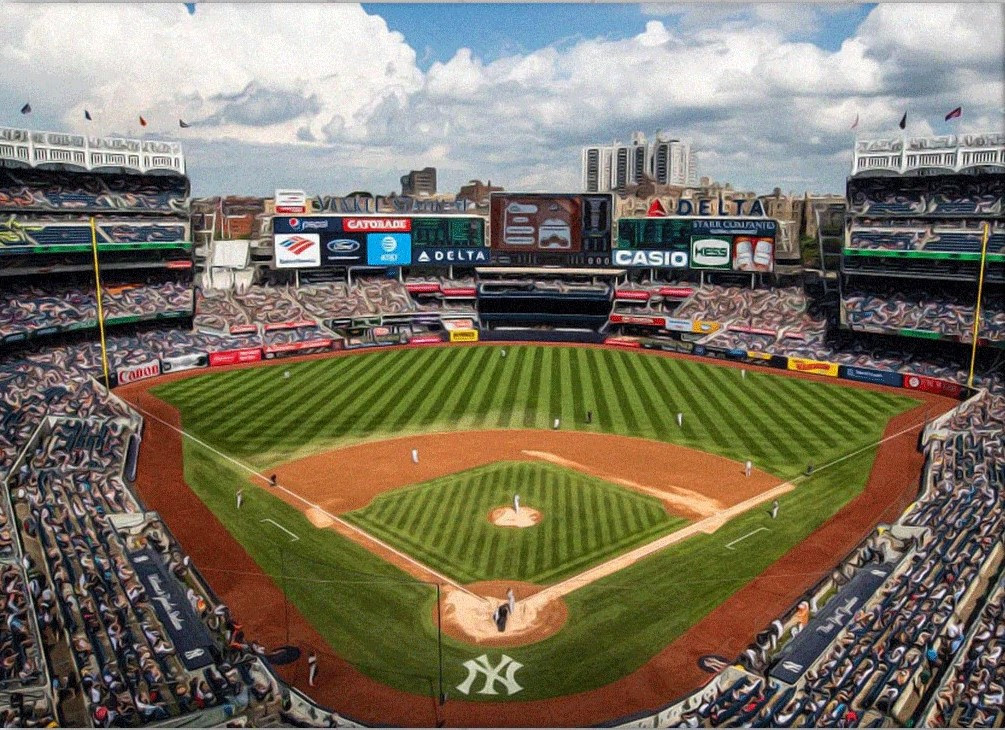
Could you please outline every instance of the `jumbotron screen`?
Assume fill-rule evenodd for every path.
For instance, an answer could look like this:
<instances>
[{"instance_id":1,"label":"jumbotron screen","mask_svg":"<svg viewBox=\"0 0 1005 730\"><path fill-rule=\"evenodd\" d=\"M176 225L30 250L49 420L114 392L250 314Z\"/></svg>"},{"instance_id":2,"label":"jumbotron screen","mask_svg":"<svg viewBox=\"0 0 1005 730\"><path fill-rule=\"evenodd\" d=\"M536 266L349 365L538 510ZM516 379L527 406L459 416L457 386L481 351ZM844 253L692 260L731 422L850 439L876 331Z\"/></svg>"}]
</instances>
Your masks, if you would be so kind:
<instances>
[{"instance_id":1,"label":"jumbotron screen","mask_svg":"<svg viewBox=\"0 0 1005 730\"><path fill-rule=\"evenodd\" d=\"M490 197L490 215L492 263L500 265L532 266L543 265L588 266L610 266L612 226L612 200L610 195L495 193Z\"/></svg>"}]
</instances>

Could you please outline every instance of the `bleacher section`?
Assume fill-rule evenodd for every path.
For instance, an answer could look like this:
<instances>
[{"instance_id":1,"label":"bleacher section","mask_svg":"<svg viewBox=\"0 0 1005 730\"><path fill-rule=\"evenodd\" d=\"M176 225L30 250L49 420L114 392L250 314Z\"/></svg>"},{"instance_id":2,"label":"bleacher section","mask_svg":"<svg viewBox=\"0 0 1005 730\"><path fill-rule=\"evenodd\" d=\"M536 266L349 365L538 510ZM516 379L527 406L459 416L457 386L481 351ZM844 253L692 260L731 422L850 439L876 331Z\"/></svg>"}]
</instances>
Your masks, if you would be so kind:
<instances>
[{"instance_id":1,"label":"bleacher section","mask_svg":"<svg viewBox=\"0 0 1005 730\"><path fill-rule=\"evenodd\" d=\"M982 172L971 174L877 177L852 176L847 181L849 208L846 245L842 256L841 299L841 324L851 330L948 339L959 342L971 341L978 280L983 275L985 296L980 341L995 343L1002 341L1000 314L1005 307L1000 293L1005 282L1005 228L1001 223L1005 185L1005 174ZM984 230L988 229L986 256L982 261Z\"/></svg>"}]
</instances>

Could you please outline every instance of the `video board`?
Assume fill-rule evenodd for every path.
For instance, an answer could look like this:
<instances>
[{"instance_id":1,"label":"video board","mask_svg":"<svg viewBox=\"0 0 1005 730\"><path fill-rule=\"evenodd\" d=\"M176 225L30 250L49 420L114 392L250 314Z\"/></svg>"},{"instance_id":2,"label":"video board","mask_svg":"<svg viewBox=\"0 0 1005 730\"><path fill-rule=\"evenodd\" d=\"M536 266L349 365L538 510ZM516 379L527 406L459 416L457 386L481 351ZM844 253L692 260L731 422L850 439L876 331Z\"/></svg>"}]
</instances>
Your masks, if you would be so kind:
<instances>
[{"instance_id":1,"label":"video board","mask_svg":"<svg viewBox=\"0 0 1005 730\"><path fill-rule=\"evenodd\" d=\"M598 194L492 193L490 197L490 216L492 263L498 265L527 266L552 265L575 266L607 266L611 264L612 222L613 201L610 195Z\"/></svg>"},{"instance_id":2,"label":"video board","mask_svg":"<svg viewBox=\"0 0 1005 730\"><path fill-rule=\"evenodd\" d=\"M296 268L324 266L353 267L395 267L417 265L481 265L489 263L489 252L485 245L484 219L476 216L416 216L361 215L357 216L277 216L273 220L277 268Z\"/></svg>"},{"instance_id":3,"label":"video board","mask_svg":"<svg viewBox=\"0 0 1005 730\"><path fill-rule=\"evenodd\" d=\"M622 218L618 220L618 232L612 253L613 265L633 268L649 268L746 271L757 272L773 272L774 251L778 228L777 221L767 218L716 217L674 217Z\"/></svg>"}]
</instances>

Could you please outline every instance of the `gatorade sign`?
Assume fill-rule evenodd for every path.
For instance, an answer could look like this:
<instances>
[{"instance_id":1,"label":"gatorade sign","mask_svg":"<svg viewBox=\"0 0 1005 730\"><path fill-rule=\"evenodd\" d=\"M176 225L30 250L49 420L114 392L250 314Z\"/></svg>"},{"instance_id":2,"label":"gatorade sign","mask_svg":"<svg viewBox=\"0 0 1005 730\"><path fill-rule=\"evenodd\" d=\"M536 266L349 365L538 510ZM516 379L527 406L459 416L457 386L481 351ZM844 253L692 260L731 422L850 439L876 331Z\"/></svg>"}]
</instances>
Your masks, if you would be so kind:
<instances>
[{"instance_id":1,"label":"gatorade sign","mask_svg":"<svg viewBox=\"0 0 1005 730\"><path fill-rule=\"evenodd\" d=\"M721 237L691 238L691 267L697 269L731 269L731 238Z\"/></svg>"}]
</instances>

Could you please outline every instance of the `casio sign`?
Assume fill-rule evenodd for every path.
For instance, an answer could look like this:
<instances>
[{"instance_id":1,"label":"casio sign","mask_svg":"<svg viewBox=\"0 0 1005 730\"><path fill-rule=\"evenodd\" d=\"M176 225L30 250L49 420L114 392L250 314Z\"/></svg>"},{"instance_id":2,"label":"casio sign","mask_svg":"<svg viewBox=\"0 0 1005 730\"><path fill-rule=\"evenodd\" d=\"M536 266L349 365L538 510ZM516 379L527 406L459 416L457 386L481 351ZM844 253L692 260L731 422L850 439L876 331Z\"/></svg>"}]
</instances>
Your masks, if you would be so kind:
<instances>
[{"instance_id":1,"label":"casio sign","mask_svg":"<svg viewBox=\"0 0 1005 730\"><path fill-rule=\"evenodd\" d=\"M637 250L628 250L620 249L614 251L614 265L623 266L673 268L688 268L688 254L683 251Z\"/></svg>"}]
</instances>

